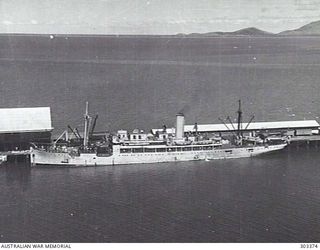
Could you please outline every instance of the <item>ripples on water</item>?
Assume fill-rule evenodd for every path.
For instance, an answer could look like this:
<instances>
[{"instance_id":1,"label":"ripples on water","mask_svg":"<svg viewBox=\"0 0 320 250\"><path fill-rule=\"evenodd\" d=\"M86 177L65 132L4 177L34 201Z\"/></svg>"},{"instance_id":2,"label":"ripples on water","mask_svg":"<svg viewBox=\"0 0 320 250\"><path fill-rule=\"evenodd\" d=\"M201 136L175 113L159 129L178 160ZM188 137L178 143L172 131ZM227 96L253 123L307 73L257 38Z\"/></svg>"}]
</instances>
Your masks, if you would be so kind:
<instances>
[{"instance_id":1,"label":"ripples on water","mask_svg":"<svg viewBox=\"0 0 320 250\"><path fill-rule=\"evenodd\" d=\"M313 119L320 116L319 103L320 87L319 83L320 45L318 37L299 38L282 38L226 37L201 38L115 37L70 37L58 36L54 39L44 36L0 36L0 59L1 91L0 106L7 107L51 106L55 135L60 134L69 124L82 130L82 119L84 111L85 101L89 101L91 114L100 113L96 129L101 130L133 129L137 127L147 130L160 127L165 123L169 127L174 126L175 113L184 110L187 124L200 123L220 123L217 117L235 116L238 98L243 100L244 119L248 121L253 113L258 121Z\"/></svg>"},{"instance_id":2,"label":"ripples on water","mask_svg":"<svg viewBox=\"0 0 320 250\"><path fill-rule=\"evenodd\" d=\"M319 242L320 228L320 191L319 178L320 174L318 149L311 148L279 152L254 158L231 160L219 160L207 162L191 162L81 168L30 168L20 164L13 166L1 166L0 171L0 233L2 242L18 241L26 242L180 242Z\"/></svg>"},{"instance_id":3,"label":"ripples on water","mask_svg":"<svg viewBox=\"0 0 320 250\"><path fill-rule=\"evenodd\" d=\"M132 129L138 127L144 129L159 127L164 123L169 127L173 126L176 113L183 110L188 124L199 123L219 123L218 117L233 116L237 106L236 100L242 99L245 121L254 113L257 121L312 119L319 117L320 75L319 67L320 57L319 38L214 38L198 39L172 38L58 37L54 39L44 36L0 36L0 67L1 107L51 106L55 135L65 130L67 123L81 130L85 101L89 101L91 114L99 113L98 130ZM296 242L319 241L320 227L319 153L317 148L290 152L286 151L249 159L108 167L61 169L28 168L23 165L0 167L0 241L43 242Z\"/></svg>"}]
</instances>

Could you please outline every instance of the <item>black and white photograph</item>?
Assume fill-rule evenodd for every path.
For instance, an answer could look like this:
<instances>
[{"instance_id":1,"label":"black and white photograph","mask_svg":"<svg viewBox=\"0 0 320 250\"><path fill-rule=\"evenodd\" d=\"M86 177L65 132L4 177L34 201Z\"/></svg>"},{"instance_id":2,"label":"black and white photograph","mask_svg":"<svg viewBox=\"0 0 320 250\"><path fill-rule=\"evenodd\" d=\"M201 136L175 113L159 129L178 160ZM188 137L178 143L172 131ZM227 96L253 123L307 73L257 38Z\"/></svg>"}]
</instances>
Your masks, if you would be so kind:
<instances>
[{"instance_id":1,"label":"black and white photograph","mask_svg":"<svg viewBox=\"0 0 320 250\"><path fill-rule=\"evenodd\" d=\"M212 243L211 247L218 247L218 243L269 243L293 243L295 249L320 247L320 0L50 0L0 0L0 248L72 248L74 243L129 243Z\"/></svg>"}]
</instances>

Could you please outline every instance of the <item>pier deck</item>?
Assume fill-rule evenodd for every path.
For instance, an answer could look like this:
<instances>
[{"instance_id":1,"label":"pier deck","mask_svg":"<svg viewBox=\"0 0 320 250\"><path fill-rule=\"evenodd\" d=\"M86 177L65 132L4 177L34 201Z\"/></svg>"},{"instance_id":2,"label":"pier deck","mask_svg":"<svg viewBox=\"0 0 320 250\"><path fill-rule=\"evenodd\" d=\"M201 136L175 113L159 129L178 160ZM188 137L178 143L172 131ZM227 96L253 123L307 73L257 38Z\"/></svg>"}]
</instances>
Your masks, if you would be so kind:
<instances>
[{"instance_id":1,"label":"pier deck","mask_svg":"<svg viewBox=\"0 0 320 250\"><path fill-rule=\"evenodd\" d=\"M30 152L32 151L28 150L22 150L20 151L12 151L0 152L0 155L13 156L30 155Z\"/></svg>"},{"instance_id":2,"label":"pier deck","mask_svg":"<svg viewBox=\"0 0 320 250\"><path fill-rule=\"evenodd\" d=\"M5 157L3 161L8 162L15 162L13 163L21 162L30 163L30 155L31 151L29 150L22 150L18 151L10 151L0 152L0 156Z\"/></svg>"},{"instance_id":3,"label":"pier deck","mask_svg":"<svg viewBox=\"0 0 320 250\"><path fill-rule=\"evenodd\" d=\"M292 142L300 142L315 141L320 141L320 135L308 135L304 136L295 136L290 138L289 140L290 144Z\"/></svg>"}]
</instances>

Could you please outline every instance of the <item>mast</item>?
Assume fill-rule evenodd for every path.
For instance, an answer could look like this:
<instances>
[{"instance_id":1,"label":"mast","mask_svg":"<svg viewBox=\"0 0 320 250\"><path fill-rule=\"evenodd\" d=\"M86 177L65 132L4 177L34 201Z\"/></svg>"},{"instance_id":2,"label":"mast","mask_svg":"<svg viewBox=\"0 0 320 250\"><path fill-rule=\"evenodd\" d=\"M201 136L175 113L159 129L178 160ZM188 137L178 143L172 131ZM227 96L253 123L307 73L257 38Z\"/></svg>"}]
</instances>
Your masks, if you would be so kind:
<instances>
[{"instance_id":1,"label":"mast","mask_svg":"<svg viewBox=\"0 0 320 250\"><path fill-rule=\"evenodd\" d=\"M84 148L87 148L88 144L88 139L89 135L88 131L89 127L89 122L90 118L88 114L88 102L86 102L85 120L84 129L84 137L83 144Z\"/></svg>"},{"instance_id":2,"label":"mast","mask_svg":"<svg viewBox=\"0 0 320 250\"><path fill-rule=\"evenodd\" d=\"M238 113L237 126L238 126L237 129L237 135L240 136L241 136L242 124L242 113L241 104L241 100L237 101L239 102L239 107L237 113Z\"/></svg>"}]
</instances>

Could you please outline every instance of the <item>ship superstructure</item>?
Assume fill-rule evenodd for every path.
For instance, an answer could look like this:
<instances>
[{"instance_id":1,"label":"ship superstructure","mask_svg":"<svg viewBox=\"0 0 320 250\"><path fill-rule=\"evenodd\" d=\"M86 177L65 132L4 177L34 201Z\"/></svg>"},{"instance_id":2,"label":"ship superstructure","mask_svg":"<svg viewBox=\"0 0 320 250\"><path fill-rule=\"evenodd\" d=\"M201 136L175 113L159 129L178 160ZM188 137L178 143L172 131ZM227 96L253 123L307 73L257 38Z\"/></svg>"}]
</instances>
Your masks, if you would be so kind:
<instances>
[{"instance_id":1,"label":"ship superstructure","mask_svg":"<svg viewBox=\"0 0 320 250\"><path fill-rule=\"evenodd\" d=\"M197 133L197 124L195 124L195 132L186 134L184 130L185 118L183 112L176 115L175 133L168 133L164 124L162 131L157 131L155 134L136 129L129 133L125 130L120 130L114 135L105 136L105 139L91 143L89 133L91 118L88 113L88 104L86 105L85 122L85 127L81 145L58 145L57 141L49 147L34 147L31 152L31 161L32 165L80 166L116 165L123 164L150 163L202 160L208 160L249 157L273 151L281 150L287 145L285 141L281 139L270 143L266 138L262 139L258 137L245 137L242 133L242 117L241 104L239 100L239 106L237 123L237 133L228 138L224 138L218 135L201 135Z\"/></svg>"}]
</instances>

